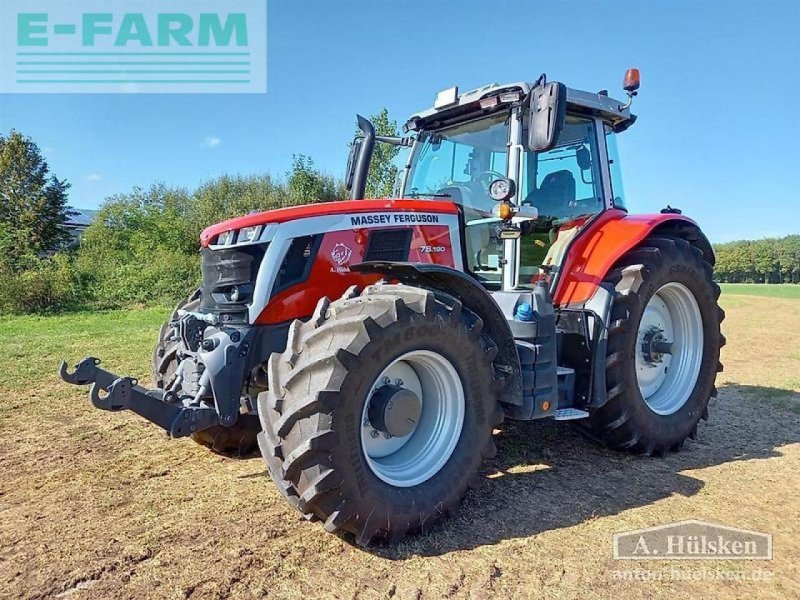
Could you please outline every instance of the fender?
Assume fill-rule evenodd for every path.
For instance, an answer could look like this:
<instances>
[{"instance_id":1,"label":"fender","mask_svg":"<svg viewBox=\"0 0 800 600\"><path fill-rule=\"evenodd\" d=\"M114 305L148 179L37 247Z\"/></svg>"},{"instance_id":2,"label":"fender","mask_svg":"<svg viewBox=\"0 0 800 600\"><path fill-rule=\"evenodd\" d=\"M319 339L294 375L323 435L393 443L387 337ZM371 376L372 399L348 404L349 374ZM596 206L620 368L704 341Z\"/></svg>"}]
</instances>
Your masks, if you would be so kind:
<instances>
[{"instance_id":1,"label":"fender","mask_svg":"<svg viewBox=\"0 0 800 600\"><path fill-rule=\"evenodd\" d=\"M598 214L575 239L568 250L558 278L555 283L554 302L557 306L575 305L588 301L595 293L607 274L624 254L651 234L658 233L684 238L702 251L707 261L713 265L715 261L712 247L696 223L687 217L676 213L641 215L629 215L620 209L611 209Z\"/></svg>"},{"instance_id":2,"label":"fender","mask_svg":"<svg viewBox=\"0 0 800 600\"><path fill-rule=\"evenodd\" d=\"M510 404L519 405L522 397L522 378L520 362L512 332L505 315L489 293L481 284L462 271L442 265L421 263L370 261L352 265L349 270L359 273L380 273L390 279L442 292L458 298L468 308L479 316L483 321L483 331L497 344L498 352L494 362L505 380L500 401Z\"/></svg>"}]
</instances>

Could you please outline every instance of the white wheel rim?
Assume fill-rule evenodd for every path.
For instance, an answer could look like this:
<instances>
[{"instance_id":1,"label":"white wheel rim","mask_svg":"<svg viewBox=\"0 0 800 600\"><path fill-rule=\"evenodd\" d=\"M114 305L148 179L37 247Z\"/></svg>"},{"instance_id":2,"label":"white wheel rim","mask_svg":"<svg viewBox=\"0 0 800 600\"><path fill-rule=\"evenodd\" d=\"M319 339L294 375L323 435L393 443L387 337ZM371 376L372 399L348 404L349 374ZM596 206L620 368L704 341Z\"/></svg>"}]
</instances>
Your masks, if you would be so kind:
<instances>
[{"instance_id":1,"label":"white wheel rim","mask_svg":"<svg viewBox=\"0 0 800 600\"><path fill-rule=\"evenodd\" d=\"M636 369L638 385L643 398L650 409L660 415L670 415L681 409L689 399L695 387L701 368L704 342L702 316L695 297L687 287L677 282L670 282L661 287L647 304L638 329L636 343ZM646 351L646 340L655 334L659 335L672 344L671 354L666 354L656 357Z\"/></svg>"},{"instance_id":2,"label":"white wheel rim","mask_svg":"<svg viewBox=\"0 0 800 600\"><path fill-rule=\"evenodd\" d=\"M449 360L434 351L420 350L404 354L388 365L373 383L362 410L361 444L363 454L372 472L383 481L397 487L412 487L428 480L441 470L452 454L459 440L464 421L465 399L463 386L455 368ZM387 383L401 386L414 392L421 401L422 409L418 423L411 433L403 437L388 437L374 429L368 419L369 401L375 391Z\"/></svg>"}]
</instances>

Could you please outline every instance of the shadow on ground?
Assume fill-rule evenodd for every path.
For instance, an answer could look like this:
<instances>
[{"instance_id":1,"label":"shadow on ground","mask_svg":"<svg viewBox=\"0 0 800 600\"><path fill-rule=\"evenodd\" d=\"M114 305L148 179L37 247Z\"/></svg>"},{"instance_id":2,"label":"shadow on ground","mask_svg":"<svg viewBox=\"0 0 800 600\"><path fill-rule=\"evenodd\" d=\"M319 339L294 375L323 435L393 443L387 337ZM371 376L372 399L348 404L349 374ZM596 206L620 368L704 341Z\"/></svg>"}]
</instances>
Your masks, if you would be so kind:
<instances>
[{"instance_id":1,"label":"shadow on ground","mask_svg":"<svg viewBox=\"0 0 800 600\"><path fill-rule=\"evenodd\" d=\"M397 548L377 546L369 550L383 558L402 559L416 554L431 556L498 543L503 540L533 536L543 531L572 526L598 516L612 515L628 509L644 506L675 494L690 496L699 493L705 483L685 472L737 461L766 459L781 455L780 447L800 441L800 415L793 404L800 406L800 394L789 390L752 386L725 385L720 390L719 398L712 402L709 421L701 425L697 441L689 440L682 451L659 458L636 456L603 448L584 438L567 424L552 422L507 422L497 438L498 454L489 464L475 490L471 491L456 516L437 525L431 535L411 537ZM776 419L776 407L781 417Z\"/></svg>"},{"instance_id":2,"label":"shadow on ground","mask_svg":"<svg viewBox=\"0 0 800 600\"><path fill-rule=\"evenodd\" d=\"M738 461L770 459L781 455L780 447L800 442L800 393L778 388L724 384L711 404L709 422L701 422L696 441L688 440L682 451L661 458L638 456L604 448L582 436L569 424L550 421L506 421L496 439L497 457L486 464L476 486L467 496L456 515L440 521L426 535L412 535L395 548L378 543L363 550L388 559L401 560L416 555L433 556L495 544L503 540L530 537L544 531L573 526L590 519L648 505L675 494L691 497L701 491L705 482L686 472ZM266 476L261 470L241 477L245 478Z\"/></svg>"}]
</instances>

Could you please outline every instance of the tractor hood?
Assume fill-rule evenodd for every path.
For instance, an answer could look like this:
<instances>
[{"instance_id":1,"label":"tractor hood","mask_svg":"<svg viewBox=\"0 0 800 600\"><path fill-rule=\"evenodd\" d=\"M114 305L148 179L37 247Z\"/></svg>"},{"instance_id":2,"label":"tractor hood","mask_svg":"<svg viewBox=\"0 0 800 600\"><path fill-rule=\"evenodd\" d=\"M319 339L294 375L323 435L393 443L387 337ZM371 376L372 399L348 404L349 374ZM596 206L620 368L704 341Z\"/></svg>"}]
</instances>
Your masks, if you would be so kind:
<instances>
[{"instance_id":1,"label":"tractor hood","mask_svg":"<svg viewBox=\"0 0 800 600\"><path fill-rule=\"evenodd\" d=\"M408 200L375 199L371 200L356 200L327 202L276 209L234 218L208 227L200 234L201 247L209 247L220 234L245 228L271 224L278 224L308 218L323 216L381 212L403 212L457 214L458 210L453 202L438 200Z\"/></svg>"}]
</instances>

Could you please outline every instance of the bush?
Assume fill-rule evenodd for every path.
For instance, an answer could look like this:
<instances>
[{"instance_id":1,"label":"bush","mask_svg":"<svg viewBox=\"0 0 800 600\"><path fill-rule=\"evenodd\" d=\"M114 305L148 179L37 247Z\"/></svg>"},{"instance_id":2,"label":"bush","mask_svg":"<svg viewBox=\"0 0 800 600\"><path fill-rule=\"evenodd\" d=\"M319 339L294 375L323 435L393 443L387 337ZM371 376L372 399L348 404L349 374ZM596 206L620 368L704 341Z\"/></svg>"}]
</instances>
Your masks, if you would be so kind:
<instances>
[{"instance_id":1,"label":"bush","mask_svg":"<svg viewBox=\"0 0 800 600\"><path fill-rule=\"evenodd\" d=\"M285 182L275 180L268 175L254 176L223 176L205 183L192 193L184 189L160 184L110 198L105 202L84 235L77 257L77 268L81 279L87 286L87 299L97 306L108 308L134 304L175 303L198 286L200 279L199 238L203 229L212 224L234 217L304 202L342 198L344 193L341 182L313 170L313 163L304 157L295 157L294 165Z\"/></svg>"},{"instance_id":2,"label":"bush","mask_svg":"<svg viewBox=\"0 0 800 600\"><path fill-rule=\"evenodd\" d=\"M73 259L69 256L61 253L45 258L30 256L24 257L24 269L18 269L4 260L0 262L0 279L4 283L0 288L0 312L26 313L51 311L76 307L86 299L86 284L76 268Z\"/></svg>"},{"instance_id":3,"label":"bush","mask_svg":"<svg viewBox=\"0 0 800 600\"><path fill-rule=\"evenodd\" d=\"M185 297L199 285L200 277L199 256L161 250L156 250L152 255L140 260L132 260L120 261L103 270L102 274L92 273L87 274L91 279L92 301L98 308L109 308L139 304L172 304Z\"/></svg>"},{"instance_id":4,"label":"bush","mask_svg":"<svg viewBox=\"0 0 800 600\"><path fill-rule=\"evenodd\" d=\"M304 203L342 199L347 195L342 181L316 170L311 158L294 154L291 168L283 179L269 176L223 176L206 182L193 192L161 184L108 198L85 233L77 252L73 254L58 253L48 257L44 255L60 247L59 243L68 236L62 225L67 214L66 195L69 184L52 176L36 145L31 140L13 131L8 137L0 136L0 174L5 176L6 183L23 181L25 185L4 186L0 176L0 226L0 312L38 312L75 307L84 304L110 308L134 304L176 302L197 286L200 280L199 237L202 230L212 224L248 213Z\"/></svg>"}]
</instances>

